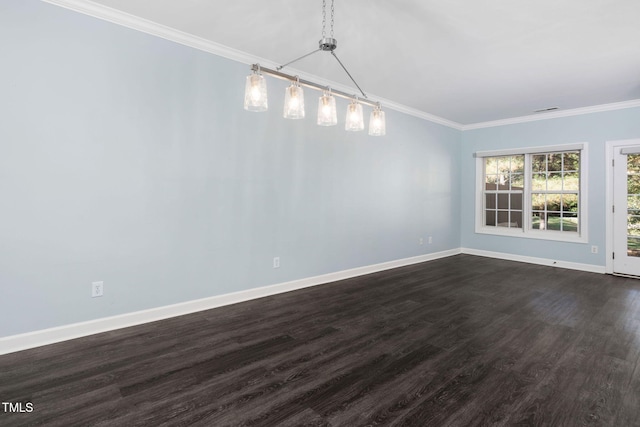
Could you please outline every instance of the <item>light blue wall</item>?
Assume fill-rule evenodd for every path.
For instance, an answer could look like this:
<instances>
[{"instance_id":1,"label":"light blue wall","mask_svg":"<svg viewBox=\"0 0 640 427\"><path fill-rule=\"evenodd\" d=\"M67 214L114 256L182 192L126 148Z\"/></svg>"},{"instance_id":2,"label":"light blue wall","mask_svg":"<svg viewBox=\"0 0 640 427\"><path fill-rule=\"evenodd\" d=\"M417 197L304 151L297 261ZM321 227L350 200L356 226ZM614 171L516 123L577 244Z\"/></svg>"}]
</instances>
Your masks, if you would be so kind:
<instances>
[{"instance_id":1,"label":"light blue wall","mask_svg":"<svg viewBox=\"0 0 640 427\"><path fill-rule=\"evenodd\" d=\"M640 108L633 108L503 126L465 131L462 137L461 161L462 181L461 193L462 201L462 213L461 217L462 231L461 241L462 247L601 266L605 266L605 172L605 141L640 137ZM588 143L588 232L589 240L588 244L569 243L541 240L476 234L474 230L475 194L475 160L472 154L478 151L520 147L532 147L583 142ZM597 245L600 249L598 254L591 254L591 245Z\"/></svg>"},{"instance_id":2,"label":"light blue wall","mask_svg":"<svg viewBox=\"0 0 640 427\"><path fill-rule=\"evenodd\" d=\"M342 126L327 128L316 126L313 119L318 93L306 90L308 119L291 122L280 117L285 83L268 78L271 110L263 115L242 110L244 82L248 66L34 0L6 0L0 3L0 180L0 337L272 284L460 247L460 131L387 110L388 135L382 139L345 132ZM90 282L104 280L105 297L90 299ZM433 235L434 244L418 246L418 238ZM281 256L281 269L271 269L272 257ZM338 103L344 115L345 102Z\"/></svg>"}]
</instances>

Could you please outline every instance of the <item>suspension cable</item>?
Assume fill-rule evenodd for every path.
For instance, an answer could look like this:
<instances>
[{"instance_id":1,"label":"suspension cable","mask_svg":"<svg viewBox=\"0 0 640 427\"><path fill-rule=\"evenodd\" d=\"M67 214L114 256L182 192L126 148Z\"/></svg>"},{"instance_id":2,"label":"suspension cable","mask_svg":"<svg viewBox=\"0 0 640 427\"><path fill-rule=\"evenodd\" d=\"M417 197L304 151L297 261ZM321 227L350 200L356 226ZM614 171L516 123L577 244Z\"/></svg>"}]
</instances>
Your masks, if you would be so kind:
<instances>
[{"instance_id":1,"label":"suspension cable","mask_svg":"<svg viewBox=\"0 0 640 427\"><path fill-rule=\"evenodd\" d=\"M322 39L326 38L326 0L323 0L322 5ZM333 33L332 36L333 38Z\"/></svg>"},{"instance_id":2,"label":"suspension cable","mask_svg":"<svg viewBox=\"0 0 640 427\"><path fill-rule=\"evenodd\" d=\"M331 26L330 34L331 38L334 38L334 0L331 0L331 17L330 28Z\"/></svg>"}]
</instances>

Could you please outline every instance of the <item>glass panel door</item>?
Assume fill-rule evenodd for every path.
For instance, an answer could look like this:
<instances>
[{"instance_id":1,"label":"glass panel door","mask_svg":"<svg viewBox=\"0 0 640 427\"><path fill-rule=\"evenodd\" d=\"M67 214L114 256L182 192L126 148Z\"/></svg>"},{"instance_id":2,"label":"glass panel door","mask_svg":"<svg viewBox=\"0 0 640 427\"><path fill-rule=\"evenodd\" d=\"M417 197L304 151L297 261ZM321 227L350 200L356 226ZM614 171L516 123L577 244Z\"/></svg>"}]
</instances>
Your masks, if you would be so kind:
<instances>
[{"instance_id":1,"label":"glass panel door","mask_svg":"<svg viewBox=\"0 0 640 427\"><path fill-rule=\"evenodd\" d=\"M627 256L640 257L640 154L631 154L627 156L627 178L626 182L627 200L627 238Z\"/></svg>"},{"instance_id":2,"label":"glass panel door","mask_svg":"<svg viewBox=\"0 0 640 427\"><path fill-rule=\"evenodd\" d=\"M613 266L614 273L626 274L640 277L640 153L622 154L623 150L618 149L614 154L614 180L613 184L614 200L614 234L613 238L614 246L614 255Z\"/></svg>"}]
</instances>

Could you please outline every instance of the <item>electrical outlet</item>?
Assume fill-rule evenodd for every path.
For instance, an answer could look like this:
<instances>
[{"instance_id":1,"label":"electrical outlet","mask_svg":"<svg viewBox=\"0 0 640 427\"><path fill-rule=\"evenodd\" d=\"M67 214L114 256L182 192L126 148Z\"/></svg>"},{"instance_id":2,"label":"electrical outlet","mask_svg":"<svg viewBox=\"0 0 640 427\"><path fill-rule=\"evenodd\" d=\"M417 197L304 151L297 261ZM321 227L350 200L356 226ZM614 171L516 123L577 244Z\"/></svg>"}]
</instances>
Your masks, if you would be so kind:
<instances>
[{"instance_id":1,"label":"electrical outlet","mask_svg":"<svg viewBox=\"0 0 640 427\"><path fill-rule=\"evenodd\" d=\"M429 236L428 239L428 244L432 244L432 236Z\"/></svg>"},{"instance_id":2,"label":"electrical outlet","mask_svg":"<svg viewBox=\"0 0 640 427\"><path fill-rule=\"evenodd\" d=\"M274 257L273 260L273 268L279 268L280 266L280 258L278 257Z\"/></svg>"},{"instance_id":3,"label":"electrical outlet","mask_svg":"<svg viewBox=\"0 0 640 427\"><path fill-rule=\"evenodd\" d=\"M591 247L591 253L593 254L597 254L598 252L598 246L594 246L596 245L592 246Z\"/></svg>"},{"instance_id":4,"label":"electrical outlet","mask_svg":"<svg viewBox=\"0 0 640 427\"><path fill-rule=\"evenodd\" d=\"M424 240L421 236L421 238L419 238L419 245L423 245L424 244Z\"/></svg>"},{"instance_id":5,"label":"electrical outlet","mask_svg":"<svg viewBox=\"0 0 640 427\"><path fill-rule=\"evenodd\" d=\"M99 297L103 296L103 281L95 281L97 282L92 282L92 297Z\"/></svg>"}]
</instances>

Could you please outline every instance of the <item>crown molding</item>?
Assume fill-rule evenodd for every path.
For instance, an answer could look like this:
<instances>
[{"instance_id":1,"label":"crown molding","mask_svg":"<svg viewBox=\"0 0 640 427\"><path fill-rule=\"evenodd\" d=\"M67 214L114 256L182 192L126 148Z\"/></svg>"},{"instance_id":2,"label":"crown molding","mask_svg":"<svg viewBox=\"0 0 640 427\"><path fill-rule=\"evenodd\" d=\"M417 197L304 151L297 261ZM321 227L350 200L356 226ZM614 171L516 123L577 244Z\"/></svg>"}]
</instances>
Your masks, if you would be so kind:
<instances>
[{"instance_id":1,"label":"crown molding","mask_svg":"<svg viewBox=\"0 0 640 427\"><path fill-rule=\"evenodd\" d=\"M279 64L267 59L255 56L161 24L88 0L41 0L47 3L58 6L93 17L148 34L232 60L240 63L249 64L259 63L267 67L276 68ZM459 130L463 128L462 124L397 103L371 94L373 98L377 99L386 108ZM288 68L288 73L298 75L302 78L349 93L355 93L353 88L292 68Z\"/></svg>"},{"instance_id":2,"label":"crown molding","mask_svg":"<svg viewBox=\"0 0 640 427\"><path fill-rule=\"evenodd\" d=\"M250 65L257 63L273 68L279 65L270 60L253 55L137 16L88 0L42 0L42 1L151 35L203 51L238 62ZM636 107L640 107L640 99L551 112L498 120L474 123L465 125L371 94L373 98L378 99L384 107L434 123L462 131L493 127L542 120ZM288 73L298 75L303 78L350 93L355 91L351 87L291 68Z\"/></svg>"},{"instance_id":3,"label":"crown molding","mask_svg":"<svg viewBox=\"0 0 640 427\"><path fill-rule=\"evenodd\" d=\"M550 112L499 120L483 122L461 126L462 131L500 126L521 123L543 120L580 115L638 107L640 107L640 99L591 106Z\"/></svg>"},{"instance_id":4,"label":"crown molding","mask_svg":"<svg viewBox=\"0 0 640 427\"><path fill-rule=\"evenodd\" d=\"M272 62L220 44L131 14L88 0L42 0L43 2L58 6L96 18L184 45L200 50L215 54L219 56L239 62L249 64L259 62L272 65Z\"/></svg>"}]
</instances>

